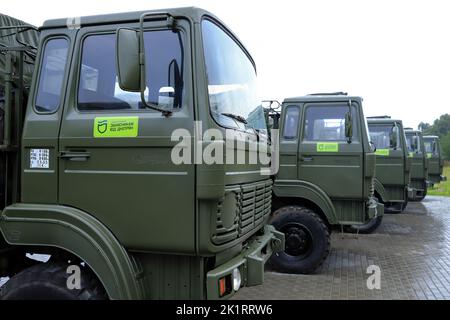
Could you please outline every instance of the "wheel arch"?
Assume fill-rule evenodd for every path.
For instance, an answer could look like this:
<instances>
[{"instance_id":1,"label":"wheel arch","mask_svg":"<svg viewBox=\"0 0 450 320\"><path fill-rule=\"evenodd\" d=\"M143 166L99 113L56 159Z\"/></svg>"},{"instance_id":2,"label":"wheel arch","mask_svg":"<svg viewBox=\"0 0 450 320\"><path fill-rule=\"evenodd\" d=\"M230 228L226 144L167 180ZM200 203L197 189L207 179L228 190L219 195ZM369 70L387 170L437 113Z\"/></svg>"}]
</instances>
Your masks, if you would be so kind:
<instances>
[{"instance_id":1,"label":"wheel arch","mask_svg":"<svg viewBox=\"0 0 450 320\"><path fill-rule=\"evenodd\" d=\"M378 179L374 178L374 186L375 192L378 196L380 201L381 200L384 204L385 203L389 202L389 198L386 190L383 185Z\"/></svg>"},{"instance_id":2,"label":"wheel arch","mask_svg":"<svg viewBox=\"0 0 450 320\"><path fill-rule=\"evenodd\" d=\"M123 247L106 226L86 212L70 207L55 205L25 204L15 204L4 209L0 217L0 231L8 245L15 246L51 247L60 249L74 255L86 263L96 275L104 287L110 299L139 299L144 297L141 284L136 278L136 262L131 258Z\"/></svg>"},{"instance_id":3,"label":"wheel arch","mask_svg":"<svg viewBox=\"0 0 450 320\"><path fill-rule=\"evenodd\" d=\"M310 208L315 209L327 225L330 226L338 223L338 221L334 206L331 200L323 190L314 184L305 181L297 180L284 180L280 181L275 181L273 189L274 194L274 198L273 202L277 209L284 205L294 204L303 205Z\"/></svg>"}]
</instances>

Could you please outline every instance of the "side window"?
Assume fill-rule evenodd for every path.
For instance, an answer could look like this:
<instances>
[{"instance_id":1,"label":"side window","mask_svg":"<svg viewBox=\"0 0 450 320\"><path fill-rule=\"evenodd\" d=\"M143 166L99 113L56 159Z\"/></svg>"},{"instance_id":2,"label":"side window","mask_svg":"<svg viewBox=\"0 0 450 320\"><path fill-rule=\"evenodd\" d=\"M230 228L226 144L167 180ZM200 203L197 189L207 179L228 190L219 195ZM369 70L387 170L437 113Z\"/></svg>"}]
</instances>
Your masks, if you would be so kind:
<instances>
[{"instance_id":1,"label":"side window","mask_svg":"<svg viewBox=\"0 0 450 320\"><path fill-rule=\"evenodd\" d=\"M61 99L61 92L63 80L67 63L68 47L68 40L63 38L58 38L47 41L44 50L39 79L38 90L35 103L35 107L37 111L42 113L53 112L58 109Z\"/></svg>"},{"instance_id":2,"label":"side window","mask_svg":"<svg viewBox=\"0 0 450 320\"><path fill-rule=\"evenodd\" d=\"M303 139L307 141L346 141L345 132L345 116L349 109L348 105L331 105L329 106L308 106L306 109L304 134ZM353 134L352 141L359 141L358 135L357 116L355 107L352 107L353 129Z\"/></svg>"},{"instance_id":3,"label":"side window","mask_svg":"<svg viewBox=\"0 0 450 320\"><path fill-rule=\"evenodd\" d=\"M386 149L393 148L393 143L392 138L396 138L397 149L401 149L402 147L400 144L400 138L398 126L394 125L370 125L369 128L371 141L374 143L377 149Z\"/></svg>"},{"instance_id":4,"label":"side window","mask_svg":"<svg viewBox=\"0 0 450 320\"><path fill-rule=\"evenodd\" d=\"M299 109L296 107L288 107L286 111L284 123L284 127L283 134L284 139L294 139L297 137L299 117Z\"/></svg>"},{"instance_id":5,"label":"side window","mask_svg":"<svg viewBox=\"0 0 450 320\"><path fill-rule=\"evenodd\" d=\"M78 109L83 111L102 110L136 110L145 108L141 101L140 93L124 91L119 87L116 68L115 48L116 42L115 34L89 35L84 39L80 75L80 82L78 90ZM181 108L184 88L183 83L183 44L180 32L174 32L170 30L146 31L144 37L146 56L146 85L145 95L147 102L164 109L172 109Z\"/></svg>"}]
</instances>

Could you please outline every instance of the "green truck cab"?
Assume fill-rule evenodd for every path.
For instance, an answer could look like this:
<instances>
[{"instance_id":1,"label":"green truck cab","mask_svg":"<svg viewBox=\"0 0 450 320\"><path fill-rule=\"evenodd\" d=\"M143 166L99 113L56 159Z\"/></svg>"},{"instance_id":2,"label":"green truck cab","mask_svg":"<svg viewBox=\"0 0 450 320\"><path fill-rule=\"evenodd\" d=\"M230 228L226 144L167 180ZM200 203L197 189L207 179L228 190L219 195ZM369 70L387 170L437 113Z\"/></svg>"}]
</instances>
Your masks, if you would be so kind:
<instances>
[{"instance_id":1,"label":"green truck cab","mask_svg":"<svg viewBox=\"0 0 450 320\"><path fill-rule=\"evenodd\" d=\"M230 128L246 142L243 146L246 156L254 149L252 144L268 144L262 138L255 142L260 128L243 125L243 118L254 112L260 102L256 98L256 69L251 56L235 35L216 16L197 8L178 8L164 10L104 15L46 21L41 28L35 68L22 128L7 119L1 129L18 138L1 148L2 164L20 163L20 171L2 171L7 178L2 190L10 194L0 208L0 277L12 278L1 288L0 298L137 299L227 299L242 287L262 284L264 274L264 265L274 251L283 249L284 236L267 223L271 212L272 179L261 174L259 165L249 164L189 162L174 163L172 156L177 148L189 156L208 143L194 139L210 129L220 133ZM6 106L14 119L26 108L9 98ZM81 270L80 288L68 288L67 282L76 268ZM40 263L26 257L27 252L50 255L48 262ZM228 145L228 135L214 143L236 151L236 144ZM173 131L182 129L181 141L173 139Z\"/></svg>"},{"instance_id":2,"label":"green truck cab","mask_svg":"<svg viewBox=\"0 0 450 320\"><path fill-rule=\"evenodd\" d=\"M424 141L422 132L418 130L414 130L411 128L405 128L405 132L408 150L408 154L411 159L412 157L411 170L411 179L410 184L411 188L415 191L410 196L409 200L414 201L422 201L426 197L429 183L428 180L428 160L426 154Z\"/></svg>"},{"instance_id":3,"label":"green truck cab","mask_svg":"<svg viewBox=\"0 0 450 320\"><path fill-rule=\"evenodd\" d=\"M425 153L426 151L428 162L428 178L431 183L439 183L442 181L446 181L447 178L443 175L444 159L442 150L438 136L431 136L427 135L423 137L424 141Z\"/></svg>"},{"instance_id":4,"label":"green truck cab","mask_svg":"<svg viewBox=\"0 0 450 320\"><path fill-rule=\"evenodd\" d=\"M408 191L410 195L413 190L409 189L411 165L412 160L408 155L408 151L404 128L401 120L392 119L388 116L381 117L368 117L368 125L371 142L376 146L376 157L375 194L378 200L384 204L386 210L389 208L393 212L402 212L406 207L408 200Z\"/></svg>"},{"instance_id":5,"label":"green truck cab","mask_svg":"<svg viewBox=\"0 0 450 320\"><path fill-rule=\"evenodd\" d=\"M274 254L270 261L274 269L282 272L299 273L311 273L319 267L327 257L330 247L330 233L333 226L349 227L356 225L365 225L360 232L372 232L381 222L384 211L383 205L378 203L374 195L375 155L369 142L369 137L362 107L362 99L344 94L316 94L285 99L282 104L280 113L272 112L275 126L279 122L279 170L274 178L272 215L271 222L276 229L284 233L286 242L285 251Z\"/></svg>"}]
</instances>

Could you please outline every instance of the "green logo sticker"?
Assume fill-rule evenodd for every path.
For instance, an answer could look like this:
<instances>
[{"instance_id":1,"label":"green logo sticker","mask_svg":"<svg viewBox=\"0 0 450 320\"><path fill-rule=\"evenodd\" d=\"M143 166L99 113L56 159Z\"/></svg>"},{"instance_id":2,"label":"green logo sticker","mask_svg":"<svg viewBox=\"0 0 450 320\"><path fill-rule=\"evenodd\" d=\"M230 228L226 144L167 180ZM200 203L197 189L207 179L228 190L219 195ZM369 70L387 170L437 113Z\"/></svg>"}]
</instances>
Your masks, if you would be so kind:
<instances>
[{"instance_id":1,"label":"green logo sticker","mask_svg":"<svg viewBox=\"0 0 450 320\"><path fill-rule=\"evenodd\" d=\"M339 146L339 144L338 143L326 142L319 142L321 143L317 143L317 149L316 147L317 152L338 152Z\"/></svg>"},{"instance_id":2,"label":"green logo sticker","mask_svg":"<svg viewBox=\"0 0 450 320\"><path fill-rule=\"evenodd\" d=\"M413 152L409 152L409 157L414 157L414 153Z\"/></svg>"},{"instance_id":3,"label":"green logo sticker","mask_svg":"<svg viewBox=\"0 0 450 320\"><path fill-rule=\"evenodd\" d=\"M432 158L432 153L427 153L427 158Z\"/></svg>"},{"instance_id":4,"label":"green logo sticker","mask_svg":"<svg viewBox=\"0 0 450 320\"><path fill-rule=\"evenodd\" d=\"M95 138L110 137L114 138L119 137L137 137L138 133L138 129L139 117L96 117L94 121L93 134Z\"/></svg>"},{"instance_id":5,"label":"green logo sticker","mask_svg":"<svg viewBox=\"0 0 450 320\"><path fill-rule=\"evenodd\" d=\"M390 150L388 149L377 149L375 152L376 155L383 156L389 156L390 152Z\"/></svg>"}]
</instances>

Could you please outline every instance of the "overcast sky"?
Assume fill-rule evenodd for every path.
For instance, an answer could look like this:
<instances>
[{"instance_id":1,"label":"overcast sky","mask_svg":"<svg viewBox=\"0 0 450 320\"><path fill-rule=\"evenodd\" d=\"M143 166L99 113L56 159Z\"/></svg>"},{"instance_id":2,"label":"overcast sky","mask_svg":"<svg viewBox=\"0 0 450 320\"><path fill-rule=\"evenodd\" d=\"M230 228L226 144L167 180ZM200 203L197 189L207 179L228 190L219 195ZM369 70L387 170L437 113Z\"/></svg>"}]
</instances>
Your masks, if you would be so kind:
<instances>
[{"instance_id":1,"label":"overcast sky","mask_svg":"<svg viewBox=\"0 0 450 320\"><path fill-rule=\"evenodd\" d=\"M450 5L449 1L427 0L375 0L371 1L357 0L316 0L312 1L286 0L255 1L251 0L144 0L110 1L92 0L60 1L41 0L37 1L2 1L0 12L40 26L45 19L194 5L209 10L226 23L246 45L256 62L257 66L262 99L277 99L317 92L343 91L364 97L365 116L387 114L403 119L406 125L416 127L420 121L431 122L444 113L450 113L450 109L446 94L449 89L450 63Z\"/></svg>"}]
</instances>

